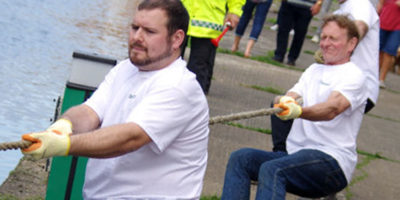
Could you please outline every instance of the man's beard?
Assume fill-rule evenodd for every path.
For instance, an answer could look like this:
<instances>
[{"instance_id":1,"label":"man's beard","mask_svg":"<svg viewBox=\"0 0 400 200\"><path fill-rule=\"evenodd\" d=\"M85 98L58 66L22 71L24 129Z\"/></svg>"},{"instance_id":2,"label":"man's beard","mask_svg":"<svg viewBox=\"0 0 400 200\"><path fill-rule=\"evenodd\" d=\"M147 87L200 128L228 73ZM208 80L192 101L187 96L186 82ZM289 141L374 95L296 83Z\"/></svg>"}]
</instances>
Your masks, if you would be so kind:
<instances>
[{"instance_id":1,"label":"man's beard","mask_svg":"<svg viewBox=\"0 0 400 200\"><path fill-rule=\"evenodd\" d=\"M170 57L173 53L170 42L168 42L168 45L166 50L161 54L155 57L147 57L143 59L137 59L133 57L135 56L131 56L132 46L138 45L137 44L133 44L129 49L129 57L131 62L135 65L139 67L146 66L155 63L164 59L165 58ZM146 51L147 53L147 48Z\"/></svg>"}]
</instances>

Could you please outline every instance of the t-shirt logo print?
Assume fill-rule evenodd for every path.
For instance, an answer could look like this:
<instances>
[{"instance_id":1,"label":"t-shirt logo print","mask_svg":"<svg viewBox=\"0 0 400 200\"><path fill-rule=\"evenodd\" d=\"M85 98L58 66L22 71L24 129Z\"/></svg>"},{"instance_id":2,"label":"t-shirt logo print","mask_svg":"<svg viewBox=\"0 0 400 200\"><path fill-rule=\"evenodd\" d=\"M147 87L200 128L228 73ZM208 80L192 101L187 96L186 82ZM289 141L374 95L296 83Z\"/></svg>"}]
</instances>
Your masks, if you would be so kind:
<instances>
[{"instance_id":1,"label":"t-shirt logo print","mask_svg":"<svg viewBox=\"0 0 400 200\"><path fill-rule=\"evenodd\" d=\"M129 94L128 99L133 99L137 96L135 94Z\"/></svg>"}]
</instances>

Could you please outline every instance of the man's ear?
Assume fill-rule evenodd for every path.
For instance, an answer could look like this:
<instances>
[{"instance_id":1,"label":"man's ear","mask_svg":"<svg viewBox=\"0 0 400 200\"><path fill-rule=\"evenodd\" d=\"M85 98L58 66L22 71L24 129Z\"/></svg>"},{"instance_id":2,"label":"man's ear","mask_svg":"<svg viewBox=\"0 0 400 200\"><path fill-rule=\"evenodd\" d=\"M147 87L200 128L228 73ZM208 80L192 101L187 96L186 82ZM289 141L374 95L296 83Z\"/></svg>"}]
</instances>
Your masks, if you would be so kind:
<instances>
[{"instance_id":1,"label":"man's ear","mask_svg":"<svg viewBox=\"0 0 400 200\"><path fill-rule=\"evenodd\" d=\"M182 30L180 29L176 31L172 36L172 45L173 49L179 49L181 45L184 41L185 37L185 32Z\"/></svg>"},{"instance_id":2,"label":"man's ear","mask_svg":"<svg viewBox=\"0 0 400 200\"><path fill-rule=\"evenodd\" d=\"M355 48L356 48L358 43L358 39L355 37L351 38L348 42L349 46L348 45L349 49L347 49L351 52L350 53L354 52Z\"/></svg>"}]
</instances>

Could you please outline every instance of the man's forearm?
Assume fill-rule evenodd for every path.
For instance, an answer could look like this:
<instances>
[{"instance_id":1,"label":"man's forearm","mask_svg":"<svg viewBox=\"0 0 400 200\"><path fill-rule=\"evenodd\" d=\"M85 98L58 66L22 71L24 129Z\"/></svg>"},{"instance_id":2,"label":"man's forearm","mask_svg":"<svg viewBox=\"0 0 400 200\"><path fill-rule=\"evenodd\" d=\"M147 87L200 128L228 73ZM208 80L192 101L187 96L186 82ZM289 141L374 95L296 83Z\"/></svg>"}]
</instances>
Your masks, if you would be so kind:
<instances>
[{"instance_id":1,"label":"man's forearm","mask_svg":"<svg viewBox=\"0 0 400 200\"><path fill-rule=\"evenodd\" d=\"M302 109L302 113L300 117L301 118L306 119L312 121L327 121L331 120L339 114L340 114L338 108L325 102L323 103L317 104L310 107L303 107Z\"/></svg>"},{"instance_id":2,"label":"man's forearm","mask_svg":"<svg viewBox=\"0 0 400 200\"><path fill-rule=\"evenodd\" d=\"M307 107L303 107L301 116L299 117L301 118L313 121L326 121L334 119L335 117L343 112L348 108L350 107L350 102L340 93L336 91L333 91L330 95L328 99L326 101Z\"/></svg>"},{"instance_id":3,"label":"man's forearm","mask_svg":"<svg viewBox=\"0 0 400 200\"><path fill-rule=\"evenodd\" d=\"M365 22L358 20L356 20L354 21L358 31L360 37L359 41L361 41L367 33L369 28L367 24Z\"/></svg>"},{"instance_id":4,"label":"man's forearm","mask_svg":"<svg viewBox=\"0 0 400 200\"><path fill-rule=\"evenodd\" d=\"M88 106L84 104L83 104L76 106L69 109L60 117L68 120L71 121L73 129L73 133L79 133L91 131L96 129L100 127L100 121L95 111Z\"/></svg>"},{"instance_id":5,"label":"man's forearm","mask_svg":"<svg viewBox=\"0 0 400 200\"><path fill-rule=\"evenodd\" d=\"M144 130L134 123L126 123L124 124L120 124L98 129L97 130L85 133L73 135L70 138L71 143L70 148L69 155L84 156L88 157L101 158L106 158L118 156L126 153L134 151L147 144L151 141L150 137L144 132Z\"/></svg>"}]
</instances>

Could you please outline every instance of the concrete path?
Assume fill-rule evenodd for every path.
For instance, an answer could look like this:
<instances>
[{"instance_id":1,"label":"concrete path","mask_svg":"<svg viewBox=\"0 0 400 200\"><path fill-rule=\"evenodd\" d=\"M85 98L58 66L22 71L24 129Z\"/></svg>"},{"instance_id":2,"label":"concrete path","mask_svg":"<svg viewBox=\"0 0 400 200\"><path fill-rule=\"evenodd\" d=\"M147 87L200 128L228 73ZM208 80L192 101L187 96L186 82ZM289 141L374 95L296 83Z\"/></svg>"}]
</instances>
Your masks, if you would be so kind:
<instances>
[{"instance_id":1,"label":"concrete path","mask_svg":"<svg viewBox=\"0 0 400 200\"><path fill-rule=\"evenodd\" d=\"M377 105L370 113L365 116L358 138L359 161L351 184L338 195L339 199L373 200L380 199L397 199L400 195L400 185L396 183L400 178L400 146L396 144L400 139L400 81L400 76L389 72L387 80L387 90L381 90ZM291 87L298 79L302 72L272 65L233 55L218 53L216 60L212 85L208 97L211 117L246 111L268 108L275 95L267 92L252 89L251 86L270 87L285 91ZM218 124L210 126L209 156L208 167L205 179L203 194L208 196L213 195L220 196L222 189L226 164L231 152L243 147L249 147L267 150L272 150L271 135L232 126ZM267 52L275 49L275 40L276 32L269 30L271 23L267 21L264 29L253 51L253 56L266 56ZM304 69L310 65L313 61L312 55L308 51L314 52L319 46L306 39L301 55L297 62L297 67ZM270 117L258 117L252 119L236 121L238 123L248 127L266 129L270 129ZM229 32L220 44L220 48L230 49L233 39L233 33ZM239 51L243 52L247 41L247 37L251 27L249 27L242 41ZM289 194L286 199L298 199L293 195ZM310 27L318 25L318 21L313 21ZM273 18L276 14L272 12L267 18ZM309 34L312 35L314 31L310 30ZM255 191L253 187L253 196Z\"/></svg>"}]
</instances>

